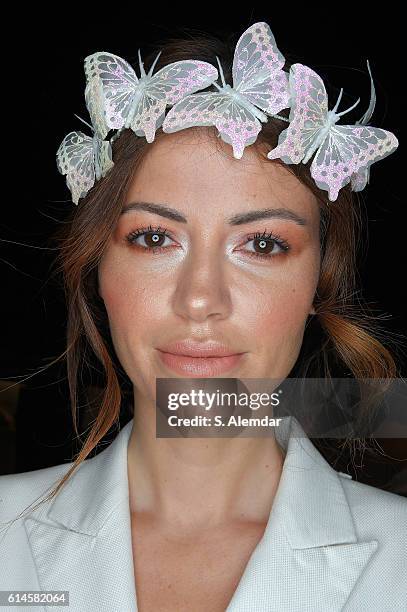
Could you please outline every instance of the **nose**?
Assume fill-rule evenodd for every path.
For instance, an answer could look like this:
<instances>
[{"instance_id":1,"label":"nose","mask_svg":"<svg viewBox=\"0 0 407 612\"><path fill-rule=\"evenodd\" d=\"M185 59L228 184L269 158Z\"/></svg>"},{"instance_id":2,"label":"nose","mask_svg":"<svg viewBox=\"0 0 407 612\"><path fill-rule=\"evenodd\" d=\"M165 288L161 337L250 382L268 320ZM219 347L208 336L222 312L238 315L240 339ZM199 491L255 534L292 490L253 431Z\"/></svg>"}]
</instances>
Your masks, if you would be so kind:
<instances>
[{"instance_id":1,"label":"nose","mask_svg":"<svg viewBox=\"0 0 407 612\"><path fill-rule=\"evenodd\" d=\"M176 314L186 319L190 319L196 322L202 323L209 317L220 319L226 318L230 315L232 308L231 293L226 268L220 254L215 248L211 250L206 244L206 248L202 246L198 257L191 252L184 262L175 289L173 299L173 307Z\"/></svg>"}]
</instances>

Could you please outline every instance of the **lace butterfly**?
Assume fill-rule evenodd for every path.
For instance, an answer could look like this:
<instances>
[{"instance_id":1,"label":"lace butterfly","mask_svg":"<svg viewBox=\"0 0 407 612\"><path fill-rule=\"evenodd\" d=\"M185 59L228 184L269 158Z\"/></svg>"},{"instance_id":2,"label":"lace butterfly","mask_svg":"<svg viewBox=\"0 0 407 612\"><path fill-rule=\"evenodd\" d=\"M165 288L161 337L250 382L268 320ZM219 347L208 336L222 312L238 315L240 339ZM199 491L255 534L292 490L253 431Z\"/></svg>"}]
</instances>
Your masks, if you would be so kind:
<instances>
[{"instance_id":1,"label":"lace butterfly","mask_svg":"<svg viewBox=\"0 0 407 612\"><path fill-rule=\"evenodd\" d=\"M398 147L398 141L394 134L382 129L363 125L368 122L373 111L375 99L373 85L369 109L362 119L354 125L337 125L337 121L357 105L360 99L351 107L344 111L337 113L343 90L341 90L334 108L328 112L328 99L324 84L319 75L305 65L297 63L291 67L289 81L292 100L288 127L280 133L278 145L267 154L269 159L281 158L286 164L307 163L315 153L310 169L311 176L319 188L328 192L329 201L336 201L340 189L350 182L352 190L359 191L365 187L369 177L369 168L375 162L391 154Z\"/></svg>"},{"instance_id":2,"label":"lace butterfly","mask_svg":"<svg viewBox=\"0 0 407 612\"><path fill-rule=\"evenodd\" d=\"M139 65L141 77L138 78L133 68L128 62L116 55L105 52L97 52L85 58L85 74L89 80L96 76L100 78L103 85L105 122L109 128L121 131L126 128L130 128L138 136L144 136L149 143L153 142L156 130L162 125L167 105L173 105L185 96L208 86L219 77L217 69L209 63L197 60L186 60L174 62L165 66L153 75L153 71L161 52L156 57L147 75L138 49ZM120 134L116 133L115 138Z\"/></svg>"},{"instance_id":3,"label":"lace butterfly","mask_svg":"<svg viewBox=\"0 0 407 612\"><path fill-rule=\"evenodd\" d=\"M85 90L85 101L91 120L92 126L79 117L77 117L93 131L93 137L89 136L80 131L72 131L65 137L59 147L56 155L58 169L66 178L67 185L71 192L73 202L77 205L80 198L84 197L97 181L102 177L113 167L112 152L110 142L104 140L108 132L108 127L104 119L103 108L103 95L102 84L98 78L91 78L88 83Z\"/></svg>"},{"instance_id":4,"label":"lace butterfly","mask_svg":"<svg viewBox=\"0 0 407 612\"><path fill-rule=\"evenodd\" d=\"M213 84L219 91L189 95L173 106L166 115L163 125L163 131L169 133L193 126L216 126L220 136L225 142L232 145L234 157L240 160L246 146L254 143L261 128L261 124L268 121L267 115L277 116L276 113L289 106L288 74L282 70L285 60L276 45L274 37L268 25L263 22L252 24L239 38L235 50L232 68L233 86L226 84L222 68L217 56L222 85Z\"/></svg>"}]
</instances>

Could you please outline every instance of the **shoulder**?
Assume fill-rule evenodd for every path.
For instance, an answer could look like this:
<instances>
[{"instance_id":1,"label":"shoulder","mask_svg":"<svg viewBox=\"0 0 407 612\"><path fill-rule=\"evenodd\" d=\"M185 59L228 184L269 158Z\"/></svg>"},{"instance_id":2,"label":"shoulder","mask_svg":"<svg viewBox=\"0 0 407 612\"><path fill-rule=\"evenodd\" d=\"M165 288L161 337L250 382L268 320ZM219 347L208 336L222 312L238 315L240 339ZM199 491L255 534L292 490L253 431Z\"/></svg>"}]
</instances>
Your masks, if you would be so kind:
<instances>
[{"instance_id":1,"label":"shoulder","mask_svg":"<svg viewBox=\"0 0 407 612\"><path fill-rule=\"evenodd\" d=\"M350 504L355 511L364 511L368 507L372 508L374 507L381 511L390 513L390 515L400 513L400 516L405 516L407 509L407 499L401 495L391 492L360 482L354 480L340 472L337 473L341 476L341 481Z\"/></svg>"},{"instance_id":2,"label":"shoulder","mask_svg":"<svg viewBox=\"0 0 407 612\"><path fill-rule=\"evenodd\" d=\"M0 475L0 524L7 521L14 520L17 516L30 505L40 500L45 494L50 492L58 483L72 465L72 463L66 463L50 467L31 471L4 475Z\"/></svg>"},{"instance_id":3,"label":"shoulder","mask_svg":"<svg viewBox=\"0 0 407 612\"><path fill-rule=\"evenodd\" d=\"M4 571L0 572L0 589L7 590L12 585L15 590L37 590L41 588L38 582L37 571L33 560L24 520L31 512L51 491L68 470L72 463L67 463L46 468L25 472L0 476L0 557L4 562ZM43 503L41 512L45 512L49 506L48 503Z\"/></svg>"},{"instance_id":4,"label":"shoulder","mask_svg":"<svg viewBox=\"0 0 407 612\"><path fill-rule=\"evenodd\" d=\"M407 499L403 496L374 487L345 477L340 478L348 504L350 514L358 542L369 545L373 542L377 543L376 548L367 565L358 580L358 588L354 590L349 601L349 610L360 610L371 609L374 600L378 610L400 610L404 601L407 584L407 578L400 574L400 569L405 561L407 546ZM366 601L371 602L370 608L366 605Z\"/></svg>"},{"instance_id":5,"label":"shoulder","mask_svg":"<svg viewBox=\"0 0 407 612\"><path fill-rule=\"evenodd\" d=\"M407 525L407 499L400 495L380 489L370 485L355 481L339 473L343 487L358 534L362 537L375 537L384 540L392 540L394 546L395 539L407 547L407 530L401 527Z\"/></svg>"}]
</instances>

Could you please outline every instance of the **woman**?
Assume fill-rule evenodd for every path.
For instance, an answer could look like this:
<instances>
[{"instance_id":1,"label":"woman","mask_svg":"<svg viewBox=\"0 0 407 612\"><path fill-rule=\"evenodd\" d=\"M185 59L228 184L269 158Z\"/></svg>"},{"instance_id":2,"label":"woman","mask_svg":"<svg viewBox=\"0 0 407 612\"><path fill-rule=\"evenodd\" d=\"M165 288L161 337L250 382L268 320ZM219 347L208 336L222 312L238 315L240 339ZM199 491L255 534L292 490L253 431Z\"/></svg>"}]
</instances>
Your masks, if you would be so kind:
<instances>
[{"instance_id":1,"label":"woman","mask_svg":"<svg viewBox=\"0 0 407 612\"><path fill-rule=\"evenodd\" d=\"M381 612L406 609L407 578L399 573L406 554L407 501L400 496L362 484L333 469L307 437L298 420L291 415L268 437L157 438L155 430L155 379L194 377L280 379L330 374L334 367L359 378L393 378L398 375L392 356L356 315L348 298L353 292L357 205L349 180L334 199L311 174L310 163L290 165L266 156L285 142L279 136L287 127L288 90L283 87L280 110L274 109L253 142L235 139L222 116L218 128L188 125L174 130L170 121L151 135L151 124L133 115L120 124L115 97L120 88L103 89L105 67L92 55L87 64L87 103L95 126L98 100L105 104L104 129L94 131L95 181L67 175L73 198L81 201L61 242L61 265L65 276L69 309L67 358L74 422L76 428L77 376L85 351L91 348L105 369L106 383L100 408L85 445L73 463L0 478L1 523L11 522L0 543L2 564L1 589L32 591L69 591L70 610L278 611L376 610ZM226 82L233 83L227 68L234 60L227 45L208 39L170 42L162 49L156 69L193 58L210 64L216 54ZM83 461L118 420L125 382L132 387L134 416L107 449ZM279 56L267 24L255 24L240 38L249 50L247 39L262 30ZM55 486L49 497L15 520L34 498ZM68 146L58 160L62 172L70 164ZM111 127L118 129L110 150L104 137ZM307 353L307 337L319 337L315 348ZM253 113L253 107L236 95L236 104ZM207 91L219 91L211 82Z\"/></svg>"}]
</instances>

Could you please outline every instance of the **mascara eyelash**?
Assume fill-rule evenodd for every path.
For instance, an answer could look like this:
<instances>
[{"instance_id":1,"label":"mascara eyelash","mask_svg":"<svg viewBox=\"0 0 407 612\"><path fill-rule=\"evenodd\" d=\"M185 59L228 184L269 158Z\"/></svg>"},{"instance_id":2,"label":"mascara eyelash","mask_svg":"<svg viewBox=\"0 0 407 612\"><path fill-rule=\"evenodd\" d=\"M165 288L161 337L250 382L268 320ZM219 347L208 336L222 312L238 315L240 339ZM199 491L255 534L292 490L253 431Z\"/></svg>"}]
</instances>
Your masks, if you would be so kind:
<instances>
[{"instance_id":1,"label":"mascara eyelash","mask_svg":"<svg viewBox=\"0 0 407 612\"><path fill-rule=\"evenodd\" d=\"M168 247L159 246L155 247L140 247L135 241L140 235L144 235L146 233L156 233L173 239L167 229L160 226L156 227L149 225L149 226L136 229L127 234L126 239L131 245L144 251L155 253L160 252L167 249ZM264 230L262 233L256 232L247 236L245 244L253 240L261 238L268 240L274 240L281 249L284 254L290 250L288 242L278 234ZM245 251L246 256L247 255L265 259L274 257L278 254L266 253L257 253L253 251Z\"/></svg>"}]
</instances>

